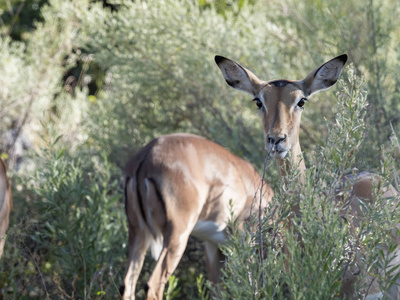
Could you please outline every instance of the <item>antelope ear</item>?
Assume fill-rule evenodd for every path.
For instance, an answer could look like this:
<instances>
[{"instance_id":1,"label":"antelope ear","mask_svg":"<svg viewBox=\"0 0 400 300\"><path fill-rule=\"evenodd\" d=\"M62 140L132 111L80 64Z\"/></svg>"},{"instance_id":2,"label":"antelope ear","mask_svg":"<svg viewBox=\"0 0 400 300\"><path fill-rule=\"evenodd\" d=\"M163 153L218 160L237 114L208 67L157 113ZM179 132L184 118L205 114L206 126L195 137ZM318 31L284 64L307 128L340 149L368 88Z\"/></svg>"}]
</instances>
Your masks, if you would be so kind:
<instances>
[{"instance_id":1,"label":"antelope ear","mask_svg":"<svg viewBox=\"0 0 400 300\"><path fill-rule=\"evenodd\" d=\"M302 79L303 90L306 95L309 96L322 90L328 89L336 83L347 60L347 55L343 54L327 62L312 72L303 80Z\"/></svg>"},{"instance_id":2,"label":"antelope ear","mask_svg":"<svg viewBox=\"0 0 400 300\"><path fill-rule=\"evenodd\" d=\"M231 60L221 56L215 56L215 61L221 71L223 76L226 80L227 84L236 89L249 93L254 96L255 96L258 91L261 81L259 78L250 71L241 66L237 63Z\"/></svg>"}]
</instances>

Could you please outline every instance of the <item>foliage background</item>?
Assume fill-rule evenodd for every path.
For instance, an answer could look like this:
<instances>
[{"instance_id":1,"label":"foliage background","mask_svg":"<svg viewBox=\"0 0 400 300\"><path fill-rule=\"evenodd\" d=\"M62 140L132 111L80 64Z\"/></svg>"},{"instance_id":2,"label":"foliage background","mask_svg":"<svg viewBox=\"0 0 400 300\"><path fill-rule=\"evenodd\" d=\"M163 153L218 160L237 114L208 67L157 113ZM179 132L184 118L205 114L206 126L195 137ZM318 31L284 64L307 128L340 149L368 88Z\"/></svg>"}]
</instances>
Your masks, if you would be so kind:
<instances>
[{"instance_id":1,"label":"foliage background","mask_svg":"<svg viewBox=\"0 0 400 300\"><path fill-rule=\"evenodd\" d=\"M158 135L184 131L202 135L221 144L234 153L250 161L262 171L264 154L262 127L251 98L228 88L213 60L214 55L218 54L234 59L264 79L285 78L299 80L325 61L342 53L347 53L356 73L365 77L369 105L366 109L363 150L357 152L357 168L377 172L386 158L383 149L390 148L390 139L399 131L400 79L400 6L398 0L336 1L306 0L244 0L192 1L172 0L124 1L0 0L0 134L6 133L13 119L17 121L17 128L30 139L32 146L24 158L24 163L18 171L10 169L14 198L14 207L4 255L0 265L0 287L6 299L45 298L118 298L118 287L122 282L125 270L127 232L124 214L121 167L142 146ZM303 117L300 137L307 165L314 165L320 147L324 145L337 111L337 100L335 90L319 94L308 103ZM200 243L193 238L176 274L181 288L180 298L200 297L193 289L198 275L205 272ZM276 191L279 186L276 168L272 163L265 176ZM141 280L143 284L153 262L147 259ZM12 161L12 155L3 146L2 156Z\"/></svg>"}]
</instances>

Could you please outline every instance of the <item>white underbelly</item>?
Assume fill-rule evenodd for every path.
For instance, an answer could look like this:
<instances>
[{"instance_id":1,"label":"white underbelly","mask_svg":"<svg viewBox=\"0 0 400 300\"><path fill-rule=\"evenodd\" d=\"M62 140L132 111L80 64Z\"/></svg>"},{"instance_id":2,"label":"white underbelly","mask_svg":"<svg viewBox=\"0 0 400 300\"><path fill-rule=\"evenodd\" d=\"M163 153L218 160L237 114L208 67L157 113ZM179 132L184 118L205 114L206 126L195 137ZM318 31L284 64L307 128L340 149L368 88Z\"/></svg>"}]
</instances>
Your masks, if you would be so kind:
<instances>
[{"instance_id":1,"label":"white underbelly","mask_svg":"<svg viewBox=\"0 0 400 300\"><path fill-rule=\"evenodd\" d=\"M226 224L219 224L215 222L211 221L206 221L198 220L192 232L192 235L200 239L205 241L209 241L215 243L224 243L226 240L226 235L224 231L225 227L226 229Z\"/></svg>"}]
</instances>

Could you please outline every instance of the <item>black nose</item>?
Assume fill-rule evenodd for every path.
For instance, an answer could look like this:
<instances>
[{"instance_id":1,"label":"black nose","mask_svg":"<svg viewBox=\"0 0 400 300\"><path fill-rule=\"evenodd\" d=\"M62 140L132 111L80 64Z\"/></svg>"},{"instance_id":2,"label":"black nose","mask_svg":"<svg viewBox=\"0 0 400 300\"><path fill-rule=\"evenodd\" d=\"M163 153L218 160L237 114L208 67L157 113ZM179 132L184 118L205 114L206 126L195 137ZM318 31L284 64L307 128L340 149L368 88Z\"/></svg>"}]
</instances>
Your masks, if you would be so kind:
<instances>
[{"instance_id":1,"label":"black nose","mask_svg":"<svg viewBox=\"0 0 400 300\"><path fill-rule=\"evenodd\" d=\"M285 141L287 137L286 133L285 135L284 135L280 137L279 136L275 138L275 137L268 136L268 143L275 145L277 145L281 142Z\"/></svg>"}]
</instances>

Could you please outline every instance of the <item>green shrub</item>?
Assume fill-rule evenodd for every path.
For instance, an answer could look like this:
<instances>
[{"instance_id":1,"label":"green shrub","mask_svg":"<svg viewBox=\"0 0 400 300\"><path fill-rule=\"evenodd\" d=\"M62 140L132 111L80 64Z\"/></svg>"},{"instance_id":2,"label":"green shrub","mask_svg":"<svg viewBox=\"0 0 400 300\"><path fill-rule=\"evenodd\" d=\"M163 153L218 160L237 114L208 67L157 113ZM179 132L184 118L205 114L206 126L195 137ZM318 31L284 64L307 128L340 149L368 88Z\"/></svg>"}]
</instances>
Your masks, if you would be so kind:
<instances>
[{"instance_id":1,"label":"green shrub","mask_svg":"<svg viewBox=\"0 0 400 300\"><path fill-rule=\"evenodd\" d=\"M76 54L78 25L74 20L79 12L78 4L63 1L53 0L51 6L45 5L41 11L43 22L35 22L35 30L25 35L24 42L14 41L8 36L0 35L0 83L1 87L0 98L0 114L2 121L0 125L0 132L3 133L10 125L13 119L18 120L18 127L21 127L35 144L40 143L38 132L41 128L40 122L44 118L56 124L67 139L75 145L82 142L82 131L76 130L85 112L86 93L79 92L74 96L68 92L69 85L61 81L68 69L75 65L78 58ZM72 138L71 133L71 129L75 134Z\"/></svg>"},{"instance_id":2,"label":"green shrub","mask_svg":"<svg viewBox=\"0 0 400 300\"><path fill-rule=\"evenodd\" d=\"M33 289L38 296L52 298L61 296L85 299L101 296L108 297L118 295L118 289L125 271L126 240L127 232L122 197L121 176L119 171L110 165L105 157L93 156L86 160L72 157L65 149L57 146L60 137L48 143L39 156L35 158L35 164L39 166L35 175L29 179L28 188L24 193L30 193L32 203L28 202L33 210L27 216L20 218L27 223L27 233L23 234L24 238L18 237L17 227L12 227L7 246L16 245L15 252L7 253L4 260L15 259L15 255L23 253L26 247L30 256L20 258L21 263L8 269L9 277L4 286L5 290L23 295ZM29 280L20 278L19 270L23 264L31 265L32 271L40 277L39 285L29 285ZM22 195L17 195L16 202L21 199Z\"/></svg>"}]
</instances>

